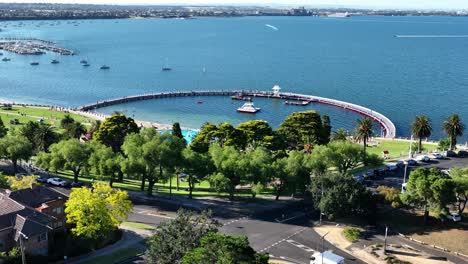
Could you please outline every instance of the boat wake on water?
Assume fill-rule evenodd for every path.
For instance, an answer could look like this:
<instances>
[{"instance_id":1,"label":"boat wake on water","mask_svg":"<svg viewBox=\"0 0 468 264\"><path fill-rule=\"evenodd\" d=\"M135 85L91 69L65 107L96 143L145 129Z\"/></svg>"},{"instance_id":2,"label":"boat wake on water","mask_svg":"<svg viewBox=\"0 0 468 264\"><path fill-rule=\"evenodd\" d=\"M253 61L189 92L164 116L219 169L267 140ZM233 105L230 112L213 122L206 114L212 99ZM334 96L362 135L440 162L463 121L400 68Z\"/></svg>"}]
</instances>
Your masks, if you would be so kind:
<instances>
[{"instance_id":1,"label":"boat wake on water","mask_svg":"<svg viewBox=\"0 0 468 264\"><path fill-rule=\"evenodd\" d=\"M400 38L468 38L468 35L395 35L395 37Z\"/></svg>"},{"instance_id":2,"label":"boat wake on water","mask_svg":"<svg viewBox=\"0 0 468 264\"><path fill-rule=\"evenodd\" d=\"M278 28L274 26L269 24L265 24L265 26L277 31L280 30Z\"/></svg>"}]
</instances>

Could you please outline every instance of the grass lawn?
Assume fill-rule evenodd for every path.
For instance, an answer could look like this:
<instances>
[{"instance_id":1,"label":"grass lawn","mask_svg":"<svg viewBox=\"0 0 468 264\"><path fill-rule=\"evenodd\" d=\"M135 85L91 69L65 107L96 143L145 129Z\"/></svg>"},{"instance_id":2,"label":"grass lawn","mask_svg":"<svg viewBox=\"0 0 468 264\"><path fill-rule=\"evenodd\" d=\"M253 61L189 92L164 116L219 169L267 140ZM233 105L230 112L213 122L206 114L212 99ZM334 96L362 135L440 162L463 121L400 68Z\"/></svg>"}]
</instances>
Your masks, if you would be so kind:
<instances>
[{"instance_id":1,"label":"grass lawn","mask_svg":"<svg viewBox=\"0 0 468 264\"><path fill-rule=\"evenodd\" d=\"M46 108L36 107L29 107L15 106L10 110L6 110L0 109L0 117L6 126L10 128L10 119L17 119L20 121L20 125L15 126L17 127L30 121L36 121L41 118L45 120L45 123L53 125L58 127L60 125L60 121L67 113ZM90 123L94 120L78 115L74 114L70 114L71 117L80 122L86 124ZM24 114L20 116L18 113Z\"/></svg>"},{"instance_id":2,"label":"grass lawn","mask_svg":"<svg viewBox=\"0 0 468 264\"><path fill-rule=\"evenodd\" d=\"M389 157L392 158L407 157L410 145L410 143L405 141L389 140L383 140L379 139L374 141L379 143L375 146L371 146L367 148L368 153L378 154L381 158L384 150L389 151ZM423 148L425 151L429 151L437 149L437 145L429 144L423 144Z\"/></svg>"},{"instance_id":3,"label":"grass lawn","mask_svg":"<svg viewBox=\"0 0 468 264\"><path fill-rule=\"evenodd\" d=\"M227 197L230 195L227 193L219 193L215 191L210 189L210 185L208 181L204 181L194 187L192 195L195 197L203 197L208 196L223 197ZM137 180L128 179L124 178L123 182L114 182L113 187L120 188L124 190L135 191L140 191L141 182ZM172 194L182 196L188 196L188 183L180 180L179 191L176 190L176 179L174 176L172 179ZM157 182L154 187L154 193L169 194L170 192L170 182L163 183ZM57 174L61 177L69 180L73 180L73 173L69 171L61 171ZM92 177L96 180L102 180L99 177L92 176L90 177L84 177L80 176L79 179L80 182L88 183L92 183L93 179ZM251 194L249 190L239 190L235 195L239 197L251 197ZM268 195L273 195L273 189L267 189L257 196ZM103 180L108 182L108 179L102 179ZM149 185L146 183L146 187Z\"/></svg>"},{"instance_id":4,"label":"grass lawn","mask_svg":"<svg viewBox=\"0 0 468 264\"><path fill-rule=\"evenodd\" d=\"M142 250L135 247L129 247L131 248L126 248L105 256L100 256L92 259L88 261L82 262L85 264L110 264L119 263L125 260L143 253L143 251Z\"/></svg>"},{"instance_id":5,"label":"grass lawn","mask_svg":"<svg viewBox=\"0 0 468 264\"><path fill-rule=\"evenodd\" d=\"M134 222L122 222L122 225L135 228L146 230L153 230L156 228L154 227L146 224Z\"/></svg>"}]
</instances>

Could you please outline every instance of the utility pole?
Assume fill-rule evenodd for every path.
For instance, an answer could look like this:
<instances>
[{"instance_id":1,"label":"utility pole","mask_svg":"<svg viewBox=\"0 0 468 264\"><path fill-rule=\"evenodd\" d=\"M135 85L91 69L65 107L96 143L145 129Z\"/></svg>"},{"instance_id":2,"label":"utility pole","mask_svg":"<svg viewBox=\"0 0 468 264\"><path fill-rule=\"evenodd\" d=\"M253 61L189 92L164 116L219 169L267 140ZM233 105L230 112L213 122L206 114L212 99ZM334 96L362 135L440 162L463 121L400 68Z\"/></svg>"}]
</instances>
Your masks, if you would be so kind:
<instances>
[{"instance_id":1,"label":"utility pole","mask_svg":"<svg viewBox=\"0 0 468 264\"><path fill-rule=\"evenodd\" d=\"M23 243L23 236L26 239L28 239L28 237L22 233L20 232L19 231L20 236L19 237L21 253L22 260L22 264L26 264L26 260L25 255Z\"/></svg>"},{"instance_id":2,"label":"utility pole","mask_svg":"<svg viewBox=\"0 0 468 264\"><path fill-rule=\"evenodd\" d=\"M387 239L388 230L388 226L387 225L385 231L384 246L384 251L383 249L385 255L386 253Z\"/></svg>"}]
</instances>

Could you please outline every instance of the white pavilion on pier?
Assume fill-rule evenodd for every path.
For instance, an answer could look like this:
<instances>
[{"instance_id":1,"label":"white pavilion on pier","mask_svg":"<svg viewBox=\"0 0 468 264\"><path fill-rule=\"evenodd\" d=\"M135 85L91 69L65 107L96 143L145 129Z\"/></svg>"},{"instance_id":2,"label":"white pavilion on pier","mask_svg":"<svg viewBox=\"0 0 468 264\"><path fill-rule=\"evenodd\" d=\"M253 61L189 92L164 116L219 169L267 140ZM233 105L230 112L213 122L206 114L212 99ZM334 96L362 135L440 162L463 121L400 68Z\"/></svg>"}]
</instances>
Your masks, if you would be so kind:
<instances>
[{"instance_id":1,"label":"white pavilion on pier","mask_svg":"<svg viewBox=\"0 0 468 264\"><path fill-rule=\"evenodd\" d=\"M279 97L281 88L280 87L279 85L275 85L272 89L273 90L273 94L275 97Z\"/></svg>"}]
</instances>

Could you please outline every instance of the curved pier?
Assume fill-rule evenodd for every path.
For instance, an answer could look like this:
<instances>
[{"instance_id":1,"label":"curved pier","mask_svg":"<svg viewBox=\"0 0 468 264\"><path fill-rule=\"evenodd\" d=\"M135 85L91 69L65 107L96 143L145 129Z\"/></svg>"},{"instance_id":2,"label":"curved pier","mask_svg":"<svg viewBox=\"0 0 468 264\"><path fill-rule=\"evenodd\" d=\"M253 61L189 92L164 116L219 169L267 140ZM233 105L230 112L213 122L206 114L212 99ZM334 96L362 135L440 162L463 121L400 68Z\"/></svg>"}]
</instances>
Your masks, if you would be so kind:
<instances>
[{"instance_id":1,"label":"curved pier","mask_svg":"<svg viewBox=\"0 0 468 264\"><path fill-rule=\"evenodd\" d=\"M391 120L382 114L365 107L359 105L333 99L309 95L293 93L275 93L267 91L252 91L239 90L235 91L182 91L166 92L126 96L118 98L101 101L83 106L78 109L82 111L88 111L103 107L125 103L152 99L176 97L195 96L232 96L239 95L249 97L258 97L273 98L287 100L307 101L329 105L352 111L375 120L383 129L383 137L388 138L395 138L396 134L396 130L395 126Z\"/></svg>"}]
</instances>

